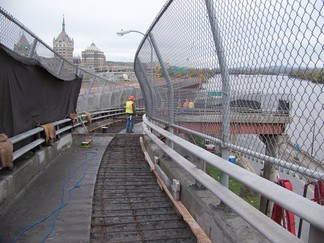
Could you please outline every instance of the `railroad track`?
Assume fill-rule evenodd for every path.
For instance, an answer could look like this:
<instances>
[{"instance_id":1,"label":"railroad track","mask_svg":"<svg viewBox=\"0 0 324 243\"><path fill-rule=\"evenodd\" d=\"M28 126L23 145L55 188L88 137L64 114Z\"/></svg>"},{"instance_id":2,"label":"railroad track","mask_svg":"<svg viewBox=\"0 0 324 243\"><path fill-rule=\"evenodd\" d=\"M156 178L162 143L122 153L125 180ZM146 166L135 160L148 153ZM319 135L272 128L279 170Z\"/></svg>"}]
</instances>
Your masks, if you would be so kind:
<instances>
[{"instance_id":1,"label":"railroad track","mask_svg":"<svg viewBox=\"0 0 324 243\"><path fill-rule=\"evenodd\" d=\"M91 242L187 242L197 242L197 239L188 226L182 219L180 215L176 212L172 203L158 185L155 177L151 172L149 167L144 158L139 141L139 134L116 134L114 138L108 146L104 154L98 171L93 200L93 207L91 229Z\"/></svg>"}]
</instances>

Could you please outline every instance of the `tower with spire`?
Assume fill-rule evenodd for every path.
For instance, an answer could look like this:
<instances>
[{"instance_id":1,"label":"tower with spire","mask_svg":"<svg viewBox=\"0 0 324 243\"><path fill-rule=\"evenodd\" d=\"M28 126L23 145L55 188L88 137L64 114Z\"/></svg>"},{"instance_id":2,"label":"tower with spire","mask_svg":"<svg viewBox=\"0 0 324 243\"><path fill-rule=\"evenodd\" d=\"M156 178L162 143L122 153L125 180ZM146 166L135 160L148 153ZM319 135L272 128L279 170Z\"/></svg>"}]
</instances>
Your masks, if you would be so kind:
<instances>
[{"instance_id":1,"label":"tower with spire","mask_svg":"<svg viewBox=\"0 0 324 243\"><path fill-rule=\"evenodd\" d=\"M31 46L26 37L24 33L22 33L17 44L15 44L13 50L21 55L26 56L30 55L29 54L29 52L31 48Z\"/></svg>"},{"instance_id":2,"label":"tower with spire","mask_svg":"<svg viewBox=\"0 0 324 243\"><path fill-rule=\"evenodd\" d=\"M73 61L73 60L74 40L70 38L66 32L65 31L65 19L63 14L62 29L62 31L61 32L57 38L54 37L53 40L53 50L60 54L62 56L66 59L72 63Z\"/></svg>"}]
</instances>

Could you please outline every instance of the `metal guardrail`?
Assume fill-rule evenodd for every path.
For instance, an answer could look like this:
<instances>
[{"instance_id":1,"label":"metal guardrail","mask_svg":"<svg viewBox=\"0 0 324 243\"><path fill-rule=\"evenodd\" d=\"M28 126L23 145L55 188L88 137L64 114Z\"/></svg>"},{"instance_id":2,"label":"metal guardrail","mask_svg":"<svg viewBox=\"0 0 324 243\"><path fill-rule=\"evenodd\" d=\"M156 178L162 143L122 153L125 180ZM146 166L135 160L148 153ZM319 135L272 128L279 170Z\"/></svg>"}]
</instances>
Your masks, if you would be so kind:
<instances>
[{"instance_id":1,"label":"metal guardrail","mask_svg":"<svg viewBox=\"0 0 324 243\"><path fill-rule=\"evenodd\" d=\"M179 137L152 123L144 115L143 119L144 125L144 132L165 152L178 164L189 173L197 180L214 194L223 202L231 208L267 238L273 242L298 242L299 240L285 229L273 221L265 215L253 207L236 195L222 186L220 184L194 165L189 161L177 153L171 148L166 145L151 132L147 127L155 131L187 151L220 170L236 180L240 182L274 202L280 205L284 208L294 213L303 219L310 223L311 227L324 231L324 222L323 224L324 212L323 207L278 185L229 162ZM310 233L317 234L315 230Z\"/></svg>"},{"instance_id":2,"label":"metal guardrail","mask_svg":"<svg viewBox=\"0 0 324 243\"><path fill-rule=\"evenodd\" d=\"M135 58L135 70L140 82L146 106L147 114L155 119L160 119L175 126L179 113L175 113L173 108L179 99L183 101L188 98L198 101L205 100L211 95L221 95L241 100L243 98L260 102L265 111L271 108L274 103L265 96L270 91L278 95L282 90L294 91L292 103L288 103L290 113L295 119L287 126L290 138L294 141L301 140L300 145L311 149L311 155L323 158L323 133L322 118L318 112L323 108L320 99L322 93L318 89L320 78L317 78L318 69L313 67L315 61L311 57L319 59L315 62L319 68L323 66L322 51L317 43L324 34L320 31L312 31L320 29L323 18L322 12L323 6L321 1L314 1L305 7L301 1L255 1L247 8L235 9L243 4L239 1L229 4L225 2L205 1L185 1L169 0L143 39ZM121 105L122 100L134 92L134 89L94 75L78 68L61 57L12 16L0 7L0 21L3 31L0 42L13 50L24 32L30 48L24 55L35 58L46 65L46 57L58 56L57 62L51 64L53 72L62 74L83 72L84 78L79 98L78 107L80 111L93 110ZM42 145L45 141L41 136L43 128L36 128L9 139L15 144L27 139L33 140L21 148L15 148L14 159L21 157L25 153ZM229 131L224 131L223 138L219 143L242 153L244 155L266 159L265 155L229 143ZM73 126L68 118L60 121L54 122L58 136L63 133L83 124L85 120ZM285 162L279 166L305 174L302 167L295 167ZM98 121L100 116L108 118L109 114L93 112L93 120ZM220 23L220 32L223 42L214 40L218 38L215 28ZM226 80L231 82L231 93L221 89L229 86L225 82L221 85ZM284 70L272 70L271 66L280 63ZM214 46L223 44L225 57L221 55L215 55L215 49L221 53L222 46ZM231 174L232 166L226 162L225 173ZM250 89L257 90L265 99L259 99ZM187 83L183 87L177 86L179 78ZM228 65L220 72L224 57ZM295 45L290 45L287 35L295 40ZM300 53L300 50L313 50L314 53ZM228 114L232 109L223 109L221 113ZM304 78L310 74L314 83ZM229 125L228 115L224 120L225 125ZM257 36L249 30L259 30ZM305 213L314 212L313 208L309 210L304 209ZM231 50L232 55L227 56L227 49ZM207 120L210 111L205 109ZM188 149L197 150L185 143ZM279 48L272 43L283 44ZM289 65L297 67L290 71ZM284 108L288 104L284 103L279 107ZM256 48L258 41L263 44ZM224 19L216 23L218 17ZM181 24L175 24L181 20L185 22ZM258 181L262 178L250 177ZM272 13L273 8L277 10L276 14ZM274 157L273 162L281 160ZM240 35L240 39L232 37ZM302 203L297 207L305 207ZM110 104L102 103L109 100ZM213 111L219 111L218 106ZM239 108L244 111L250 111L243 108ZM247 24L242 28L241 23ZM305 121L301 124L302 116ZM64 62L64 69L60 64ZM306 28L298 28L302 25ZM112 103L118 100L118 104ZM309 170L305 170L307 176ZM229 190L223 190L224 194ZM172 17L177 16L176 20Z\"/></svg>"},{"instance_id":3,"label":"metal guardrail","mask_svg":"<svg viewBox=\"0 0 324 243\"><path fill-rule=\"evenodd\" d=\"M13 160L15 160L20 157L24 154L30 151L36 147L40 145L45 142L45 139L43 138L38 138L32 142L18 149L13 152ZM21 141L22 141L35 135L41 134L39 133L45 130L44 129L39 127L34 129L33 129L23 133L10 138L9 139L13 144L14 145Z\"/></svg>"},{"instance_id":4,"label":"metal guardrail","mask_svg":"<svg viewBox=\"0 0 324 243\"><path fill-rule=\"evenodd\" d=\"M249 149L240 147L229 143L225 143L221 140L211 136L198 132L192 130L187 128L176 125L172 125L162 120L154 119L158 122L172 128L180 130L188 134L195 135L201 138L206 139L216 144L218 144L223 148L228 148L243 154L247 156L250 156L275 165L304 174L304 175L315 179L320 180L324 177L324 173L320 171L308 168L301 165L295 165L295 164L285 160L271 157L254 151ZM312 159L314 158L309 158Z\"/></svg>"},{"instance_id":5,"label":"metal guardrail","mask_svg":"<svg viewBox=\"0 0 324 243\"><path fill-rule=\"evenodd\" d=\"M15 145L28 139L32 141L27 141L27 144L17 148L14 146L13 159L14 160L18 159L23 155L32 150L41 146L45 143L45 139L41 136L45 129L38 127L33 129L17 135L8 139ZM53 122L56 132L56 136L59 138L62 134L66 132L70 132L77 127L82 126L86 123L86 115L80 114L76 124L72 124L72 120L69 118L58 121ZM95 112L91 113L92 121L98 121L110 118L112 118L124 115L124 108L114 108ZM139 110L144 110L140 108Z\"/></svg>"},{"instance_id":6,"label":"metal guardrail","mask_svg":"<svg viewBox=\"0 0 324 243\"><path fill-rule=\"evenodd\" d=\"M146 33L136 53L134 66L136 74L141 85L143 96L148 100L146 110L149 117L162 120L172 125L177 125L183 114L180 109L175 111L174 107L180 107L190 101L195 103L195 107L206 111L199 117L187 116L187 123L182 126L220 138L224 144L232 143L234 150L222 149L222 156L225 160L231 152L243 151L242 156L257 158L250 154L244 154L245 149L254 150L256 154L261 153L283 161L286 155L278 152L277 146L292 151L289 155L292 163L296 151L290 149L290 145L281 141L283 139L299 147L313 158L312 164L324 166L323 126L324 116L322 103L323 97L323 51L321 43L323 36L322 26L324 18L322 1L278 0L242 1L238 0L228 1L218 1L214 0L194 1L168 0ZM277 167L307 179L308 175L303 173L303 164L296 163L291 168L289 163L276 165L270 161L270 166L266 166L264 176L271 180L277 176ZM191 127L190 121L199 119L205 123L201 126ZM231 129L243 125L258 132L252 133L243 129ZM272 124L278 128L277 133L270 133ZM265 134L264 123L268 123L269 132ZM221 120L221 133L218 126L213 126ZM211 110L220 115L211 117ZM286 120L278 125L277 119ZM257 120L260 126L254 126ZM232 121L233 115L238 118ZM228 184L224 179L224 185ZM209 127L203 126L208 123Z\"/></svg>"},{"instance_id":7,"label":"metal guardrail","mask_svg":"<svg viewBox=\"0 0 324 243\"><path fill-rule=\"evenodd\" d=\"M173 128L188 133L186 134L194 135L201 138L206 139L224 148L228 148L243 154L249 156L259 159L265 162L269 162L275 165L304 174L304 175L315 179L320 180L324 177L324 173L320 171L308 168L301 165L295 165L295 164L285 160L271 157L254 151L249 149L240 147L229 143L223 143L223 141L214 137L198 132L176 125L172 125L164 121L159 119L154 119L158 122L168 127L172 127Z\"/></svg>"}]
</instances>

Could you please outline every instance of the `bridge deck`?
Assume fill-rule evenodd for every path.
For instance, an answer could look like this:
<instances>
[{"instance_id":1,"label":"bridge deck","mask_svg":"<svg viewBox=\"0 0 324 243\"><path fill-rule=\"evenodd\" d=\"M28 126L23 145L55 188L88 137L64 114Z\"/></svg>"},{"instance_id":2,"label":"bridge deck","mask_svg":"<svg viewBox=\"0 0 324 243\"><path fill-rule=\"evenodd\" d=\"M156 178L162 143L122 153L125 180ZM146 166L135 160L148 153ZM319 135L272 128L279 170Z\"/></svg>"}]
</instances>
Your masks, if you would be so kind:
<instances>
[{"instance_id":1,"label":"bridge deck","mask_svg":"<svg viewBox=\"0 0 324 243\"><path fill-rule=\"evenodd\" d=\"M0 217L0 242L22 242L41 242L45 240L55 242L106 242L113 238L115 242L125 242L128 236L133 243L138 238L141 243L145 237L158 235L158 231L154 232L153 228L160 229L160 235L168 237L166 232L170 232L173 238L185 233L189 239L195 239L192 233L184 222L180 220L178 215L173 211L163 219L162 213L155 217L159 212L171 210L172 207L155 182L141 152L138 135L134 134L117 136L129 136L134 138L126 146L125 142L118 142L113 149L109 145L113 139L113 135L109 134L92 135L94 141L91 148L81 148L80 144L85 139L85 135L75 135L72 147L64 152L51 163L44 172L31 183L18 197L6 212ZM131 155L135 159L124 157L130 144L132 144ZM98 181L95 189L97 173L102 159L103 165L99 172ZM101 170L108 171L112 169L115 173L104 174ZM120 191L129 192L126 196L118 195ZM126 177L128 171L134 172L134 176ZM137 183L140 190L131 192ZM119 178L128 179L122 183ZM102 178L102 173L109 177ZM140 165L144 168L136 170ZM142 197L147 187L146 195ZM115 192L105 190L109 188ZM147 216L141 214L146 211ZM127 221L133 219L135 223ZM113 180L116 185L111 185ZM136 193L137 197L131 198ZM113 211L114 206L118 211ZM112 168L112 164L118 166ZM130 166L135 167L130 170ZM128 213L130 217L125 217ZM172 225L176 225L173 230ZM139 201L141 198L144 202Z\"/></svg>"},{"instance_id":2,"label":"bridge deck","mask_svg":"<svg viewBox=\"0 0 324 243\"><path fill-rule=\"evenodd\" d=\"M165 197L165 193L160 190L155 177L150 171L149 167L144 158L139 143L139 135L116 135L107 148L101 163L98 174L95 188L91 230L91 242L193 242L197 242L196 238L190 230L188 226L174 210L172 203Z\"/></svg>"},{"instance_id":3,"label":"bridge deck","mask_svg":"<svg viewBox=\"0 0 324 243\"><path fill-rule=\"evenodd\" d=\"M286 126L292 121L290 116L281 114L277 114L247 113L238 113L232 112L230 119L230 130L231 134L282 134L286 131ZM178 114L175 118L175 122L180 126L193 130L204 133L211 134L221 134L222 128L223 115L219 113L211 114L202 114L192 109L191 113L189 108L187 109L185 114L184 112Z\"/></svg>"}]
</instances>

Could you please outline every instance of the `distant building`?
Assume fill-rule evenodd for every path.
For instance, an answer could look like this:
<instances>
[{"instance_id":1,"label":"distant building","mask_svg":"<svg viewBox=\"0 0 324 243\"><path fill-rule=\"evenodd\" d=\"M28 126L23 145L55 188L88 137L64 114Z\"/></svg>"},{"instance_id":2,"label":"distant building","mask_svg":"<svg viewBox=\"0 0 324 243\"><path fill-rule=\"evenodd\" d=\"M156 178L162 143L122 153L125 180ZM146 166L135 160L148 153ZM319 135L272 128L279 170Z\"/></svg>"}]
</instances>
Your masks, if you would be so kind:
<instances>
[{"instance_id":1,"label":"distant building","mask_svg":"<svg viewBox=\"0 0 324 243\"><path fill-rule=\"evenodd\" d=\"M31 46L26 37L24 33L22 33L17 44L15 44L13 50L17 53L23 56L28 56L31 48Z\"/></svg>"},{"instance_id":2,"label":"distant building","mask_svg":"<svg viewBox=\"0 0 324 243\"><path fill-rule=\"evenodd\" d=\"M70 38L66 32L65 31L65 22L64 17L63 15L62 30L58 37L56 39L54 36L53 41L53 49L67 60L72 63L73 61L73 60L74 40Z\"/></svg>"},{"instance_id":3,"label":"distant building","mask_svg":"<svg viewBox=\"0 0 324 243\"><path fill-rule=\"evenodd\" d=\"M106 71L107 71L106 56L105 58L104 52L102 52L94 43L90 43L92 44L84 50L81 54L82 61L81 62L83 68L92 70L97 72Z\"/></svg>"},{"instance_id":4,"label":"distant building","mask_svg":"<svg viewBox=\"0 0 324 243\"><path fill-rule=\"evenodd\" d=\"M80 56L75 57L77 56L75 56L73 59L73 64L77 65L78 66L82 65L81 64L81 60Z\"/></svg>"}]
</instances>

